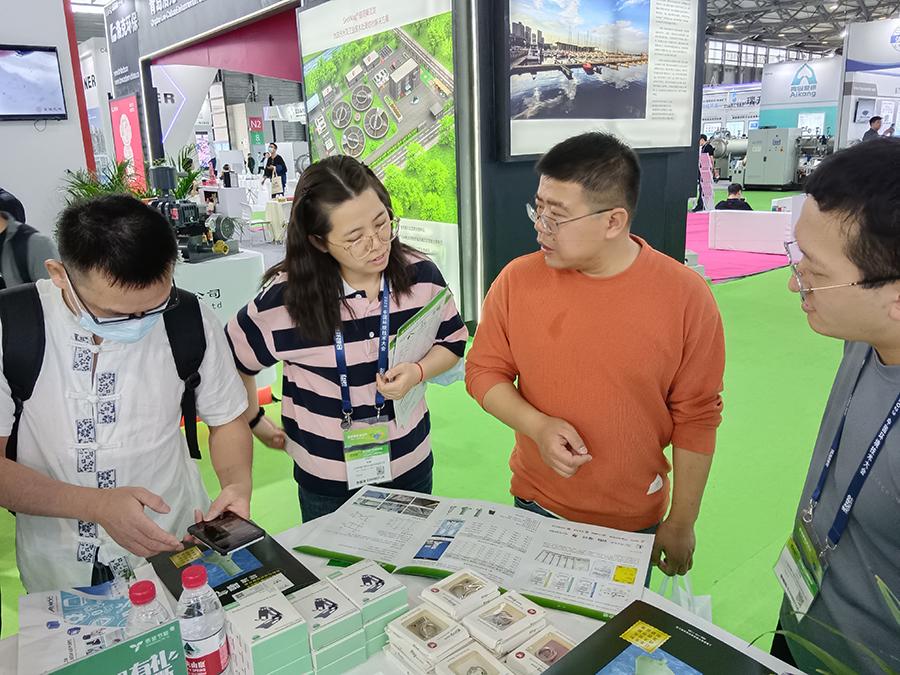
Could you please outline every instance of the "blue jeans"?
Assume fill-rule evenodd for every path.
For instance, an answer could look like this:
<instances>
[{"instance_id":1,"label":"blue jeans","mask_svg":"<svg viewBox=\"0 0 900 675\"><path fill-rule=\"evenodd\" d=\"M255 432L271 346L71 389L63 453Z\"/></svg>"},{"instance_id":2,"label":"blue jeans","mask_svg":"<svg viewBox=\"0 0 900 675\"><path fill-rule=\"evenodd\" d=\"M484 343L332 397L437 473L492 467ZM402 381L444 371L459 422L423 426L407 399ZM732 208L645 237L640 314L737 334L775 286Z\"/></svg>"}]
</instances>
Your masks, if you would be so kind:
<instances>
[{"instance_id":1,"label":"blue jeans","mask_svg":"<svg viewBox=\"0 0 900 675\"><path fill-rule=\"evenodd\" d=\"M298 493L300 504L302 520L304 523L334 512L355 495L357 491L348 491L340 496L324 495L308 491L298 484ZM433 474L429 471L427 475L413 484L398 486L394 482L383 485L370 487L383 487L400 489L427 494L431 494L433 485Z\"/></svg>"},{"instance_id":2,"label":"blue jeans","mask_svg":"<svg viewBox=\"0 0 900 675\"><path fill-rule=\"evenodd\" d=\"M532 500L524 500L514 495L514 502L516 507L547 517L559 520L561 518L553 514L542 507ZM648 528L636 531L636 533L645 534L655 534L660 522ZM648 568L647 574L644 586L649 589L653 568L652 563Z\"/></svg>"}]
</instances>

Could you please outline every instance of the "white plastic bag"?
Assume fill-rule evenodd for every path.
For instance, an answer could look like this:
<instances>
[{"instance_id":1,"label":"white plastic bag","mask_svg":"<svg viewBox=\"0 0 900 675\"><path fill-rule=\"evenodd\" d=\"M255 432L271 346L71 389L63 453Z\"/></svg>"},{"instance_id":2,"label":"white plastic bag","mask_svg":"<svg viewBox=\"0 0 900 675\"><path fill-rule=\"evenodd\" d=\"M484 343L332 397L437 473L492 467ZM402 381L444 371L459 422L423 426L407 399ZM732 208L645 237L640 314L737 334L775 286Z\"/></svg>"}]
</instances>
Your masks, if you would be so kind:
<instances>
[{"instance_id":1,"label":"white plastic bag","mask_svg":"<svg viewBox=\"0 0 900 675\"><path fill-rule=\"evenodd\" d=\"M712 623L711 595L697 596L693 594L689 573L681 577L664 576L658 592L661 596L665 597L671 580L672 586L671 601L686 610L711 623ZM684 587L678 580L683 579Z\"/></svg>"}]
</instances>

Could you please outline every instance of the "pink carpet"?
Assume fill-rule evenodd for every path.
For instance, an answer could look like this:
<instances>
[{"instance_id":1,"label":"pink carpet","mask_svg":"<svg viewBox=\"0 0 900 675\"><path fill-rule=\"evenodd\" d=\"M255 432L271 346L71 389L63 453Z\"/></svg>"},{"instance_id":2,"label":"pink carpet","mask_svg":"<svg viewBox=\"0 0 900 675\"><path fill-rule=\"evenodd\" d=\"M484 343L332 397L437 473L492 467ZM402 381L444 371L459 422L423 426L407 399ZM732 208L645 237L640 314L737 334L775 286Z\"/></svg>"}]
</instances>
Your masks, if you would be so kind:
<instances>
[{"instance_id":1,"label":"pink carpet","mask_svg":"<svg viewBox=\"0 0 900 675\"><path fill-rule=\"evenodd\" d=\"M709 213L687 213L686 249L698 253L698 264L705 266L705 273L714 283L755 274L786 266L788 262L786 255L779 255L733 251L709 249Z\"/></svg>"}]
</instances>

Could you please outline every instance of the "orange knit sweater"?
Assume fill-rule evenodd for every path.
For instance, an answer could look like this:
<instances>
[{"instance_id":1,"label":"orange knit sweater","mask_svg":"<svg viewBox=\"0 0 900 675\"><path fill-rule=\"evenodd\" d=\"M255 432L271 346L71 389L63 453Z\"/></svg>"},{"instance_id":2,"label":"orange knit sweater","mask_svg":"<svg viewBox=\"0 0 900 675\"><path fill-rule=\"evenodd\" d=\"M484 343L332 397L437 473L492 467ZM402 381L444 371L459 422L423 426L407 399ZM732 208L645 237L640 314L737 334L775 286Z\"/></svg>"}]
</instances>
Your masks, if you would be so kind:
<instances>
[{"instance_id":1,"label":"orange knit sweater","mask_svg":"<svg viewBox=\"0 0 900 675\"><path fill-rule=\"evenodd\" d=\"M523 398L546 415L566 420L578 431L593 458L567 480L544 463L534 441L518 432L510 463L513 473L511 492L520 498L530 500L567 519L632 531L652 526L664 517L669 503L669 463L662 451L670 444L697 453L712 454L721 417L725 348L721 317L709 287L698 274L634 237L643 247L636 261L625 271L610 278L592 278L575 271L549 269L540 252L515 259L498 275L485 300L482 319L467 357L466 388L480 404L490 388L505 382L516 384Z\"/></svg>"}]
</instances>

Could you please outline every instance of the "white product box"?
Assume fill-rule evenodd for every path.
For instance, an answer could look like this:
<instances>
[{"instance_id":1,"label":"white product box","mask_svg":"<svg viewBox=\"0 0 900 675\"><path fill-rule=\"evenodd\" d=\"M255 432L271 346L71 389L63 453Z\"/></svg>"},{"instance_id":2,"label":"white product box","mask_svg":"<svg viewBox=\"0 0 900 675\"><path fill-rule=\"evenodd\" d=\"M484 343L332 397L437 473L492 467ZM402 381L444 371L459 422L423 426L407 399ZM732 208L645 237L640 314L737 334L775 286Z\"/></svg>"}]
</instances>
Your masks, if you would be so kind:
<instances>
[{"instance_id":1,"label":"white product box","mask_svg":"<svg viewBox=\"0 0 900 675\"><path fill-rule=\"evenodd\" d=\"M423 601L435 607L454 619L458 621L474 611L488 604L500 596L499 588L493 583L469 570L463 570L423 590L420 596Z\"/></svg>"},{"instance_id":2,"label":"white product box","mask_svg":"<svg viewBox=\"0 0 900 675\"><path fill-rule=\"evenodd\" d=\"M374 561L365 560L332 574L328 579L361 610L363 623L368 623L407 603L407 590L404 584L392 576Z\"/></svg>"},{"instance_id":3,"label":"white product box","mask_svg":"<svg viewBox=\"0 0 900 675\"><path fill-rule=\"evenodd\" d=\"M327 581L322 581L297 591L289 596L291 603L306 620L309 628L310 643L313 650L319 650L362 629L361 612L351 601L332 584Z\"/></svg>"},{"instance_id":4,"label":"white product box","mask_svg":"<svg viewBox=\"0 0 900 675\"><path fill-rule=\"evenodd\" d=\"M286 598L279 591L275 590L269 594L261 593L247 598L239 605L232 606L226 613L232 637L240 637L249 649L254 669L260 672L272 672L309 654L307 625L303 618Z\"/></svg>"},{"instance_id":5,"label":"white product box","mask_svg":"<svg viewBox=\"0 0 900 675\"><path fill-rule=\"evenodd\" d=\"M433 669L425 671L420 669L406 660L403 656L393 649L391 645L384 646L383 652L390 663L403 675L431 675L435 672Z\"/></svg>"},{"instance_id":6,"label":"white product box","mask_svg":"<svg viewBox=\"0 0 900 675\"><path fill-rule=\"evenodd\" d=\"M465 617L462 622L473 638L482 644L495 656L506 654L540 632L546 625L546 612L534 603L511 590L489 605Z\"/></svg>"},{"instance_id":7,"label":"white product box","mask_svg":"<svg viewBox=\"0 0 900 675\"><path fill-rule=\"evenodd\" d=\"M510 652L506 659L506 663L517 675L539 675L558 661L576 646L577 642L565 634L549 625L537 635L519 647Z\"/></svg>"},{"instance_id":8,"label":"white product box","mask_svg":"<svg viewBox=\"0 0 900 675\"><path fill-rule=\"evenodd\" d=\"M438 664L435 669L436 675L468 675L474 671L480 675L516 675L487 651L484 647L477 643L472 643L469 647L457 652Z\"/></svg>"},{"instance_id":9,"label":"white product box","mask_svg":"<svg viewBox=\"0 0 900 675\"><path fill-rule=\"evenodd\" d=\"M456 651L470 641L470 636L462 626L434 608L425 606L411 611L387 625L386 631L393 646L423 669L430 669L440 660Z\"/></svg>"}]
</instances>

